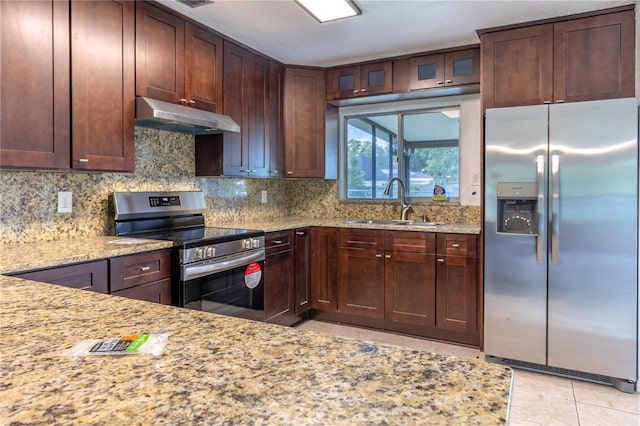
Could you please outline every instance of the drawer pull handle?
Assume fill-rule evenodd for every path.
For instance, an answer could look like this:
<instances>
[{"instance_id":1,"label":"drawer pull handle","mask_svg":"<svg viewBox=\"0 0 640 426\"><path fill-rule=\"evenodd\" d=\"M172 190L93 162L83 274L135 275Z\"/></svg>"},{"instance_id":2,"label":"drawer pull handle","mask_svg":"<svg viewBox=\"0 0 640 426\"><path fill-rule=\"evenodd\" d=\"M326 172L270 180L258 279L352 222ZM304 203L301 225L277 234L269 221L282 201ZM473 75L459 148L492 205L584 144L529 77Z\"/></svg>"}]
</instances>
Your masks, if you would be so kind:
<instances>
[{"instance_id":1,"label":"drawer pull handle","mask_svg":"<svg viewBox=\"0 0 640 426\"><path fill-rule=\"evenodd\" d=\"M390 254L386 254L384 257L388 259L390 259L392 256Z\"/></svg>"},{"instance_id":2,"label":"drawer pull handle","mask_svg":"<svg viewBox=\"0 0 640 426\"><path fill-rule=\"evenodd\" d=\"M439 262L444 263L445 261L446 260L441 258L436 260Z\"/></svg>"},{"instance_id":3,"label":"drawer pull handle","mask_svg":"<svg viewBox=\"0 0 640 426\"><path fill-rule=\"evenodd\" d=\"M306 234L302 231L298 231L297 230L296 235L304 235Z\"/></svg>"},{"instance_id":4,"label":"drawer pull handle","mask_svg":"<svg viewBox=\"0 0 640 426\"><path fill-rule=\"evenodd\" d=\"M382 258L382 254L376 254L376 258Z\"/></svg>"},{"instance_id":5,"label":"drawer pull handle","mask_svg":"<svg viewBox=\"0 0 640 426\"><path fill-rule=\"evenodd\" d=\"M452 248L460 248L460 244L454 243L453 245L452 243Z\"/></svg>"},{"instance_id":6,"label":"drawer pull handle","mask_svg":"<svg viewBox=\"0 0 640 426\"><path fill-rule=\"evenodd\" d=\"M144 267L139 267L140 271L143 272L149 271L151 269L150 266L142 266Z\"/></svg>"},{"instance_id":7,"label":"drawer pull handle","mask_svg":"<svg viewBox=\"0 0 640 426\"><path fill-rule=\"evenodd\" d=\"M282 244L283 242L283 240L274 240L273 243L276 244Z\"/></svg>"},{"instance_id":8,"label":"drawer pull handle","mask_svg":"<svg viewBox=\"0 0 640 426\"><path fill-rule=\"evenodd\" d=\"M89 161L88 159L84 158L80 158L78 161L81 163L88 163Z\"/></svg>"}]
</instances>

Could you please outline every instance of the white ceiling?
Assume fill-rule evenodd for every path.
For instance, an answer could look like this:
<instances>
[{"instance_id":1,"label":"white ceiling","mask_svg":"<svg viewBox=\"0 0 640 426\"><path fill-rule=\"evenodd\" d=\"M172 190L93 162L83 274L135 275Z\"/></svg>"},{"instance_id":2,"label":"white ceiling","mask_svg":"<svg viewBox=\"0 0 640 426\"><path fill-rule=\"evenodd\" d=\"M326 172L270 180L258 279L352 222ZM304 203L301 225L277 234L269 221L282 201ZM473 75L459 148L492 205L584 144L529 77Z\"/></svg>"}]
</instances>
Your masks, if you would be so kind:
<instances>
[{"instance_id":1,"label":"white ceiling","mask_svg":"<svg viewBox=\"0 0 640 426\"><path fill-rule=\"evenodd\" d=\"M201 7L191 8L174 0L159 0L165 5L227 36L285 64L325 67L478 43L476 30L486 28L578 13L633 3L634 0L611 1L607 0L552 0L354 0L362 11L361 16L320 24L292 0L219 0Z\"/></svg>"}]
</instances>

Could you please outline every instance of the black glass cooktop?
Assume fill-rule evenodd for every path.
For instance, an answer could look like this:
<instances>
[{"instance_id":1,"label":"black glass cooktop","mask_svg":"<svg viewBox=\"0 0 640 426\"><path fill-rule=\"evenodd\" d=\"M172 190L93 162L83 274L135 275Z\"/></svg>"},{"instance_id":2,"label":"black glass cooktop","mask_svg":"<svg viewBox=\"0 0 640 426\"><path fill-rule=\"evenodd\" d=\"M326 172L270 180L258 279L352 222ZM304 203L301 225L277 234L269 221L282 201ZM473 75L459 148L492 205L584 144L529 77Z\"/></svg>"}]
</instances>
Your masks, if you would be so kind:
<instances>
[{"instance_id":1,"label":"black glass cooktop","mask_svg":"<svg viewBox=\"0 0 640 426\"><path fill-rule=\"evenodd\" d=\"M164 240L173 241L175 246L190 245L204 245L241 239L261 236L265 234L264 231L234 228L201 227L197 228L177 230L170 230L147 233L136 235L137 237L158 240Z\"/></svg>"}]
</instances>

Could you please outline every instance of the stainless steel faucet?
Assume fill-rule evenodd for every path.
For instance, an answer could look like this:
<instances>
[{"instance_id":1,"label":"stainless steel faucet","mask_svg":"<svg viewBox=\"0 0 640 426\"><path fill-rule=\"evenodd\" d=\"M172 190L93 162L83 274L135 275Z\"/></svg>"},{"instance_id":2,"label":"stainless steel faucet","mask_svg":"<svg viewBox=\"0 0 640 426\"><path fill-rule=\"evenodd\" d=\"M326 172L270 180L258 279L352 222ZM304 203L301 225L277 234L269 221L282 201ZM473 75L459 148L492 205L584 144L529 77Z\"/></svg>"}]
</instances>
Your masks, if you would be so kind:
<instances>
[{"instance_id":1,"label":"stainless steel faucet","mask_svg":"<svg viewBox=\"0 0 640 426\"><path fill-rule=\"evenodd\" d=\"M405 192L405 186L403 181L400 178L394 177L389 180L384 191L384 195L389 195L391 185L395 181L397 181L400 189L400 201L402 206L401 215L401 220L407 220L407 216L408 212L412 207L411 205L406 203Z\"/></svg>"}]
</instances>

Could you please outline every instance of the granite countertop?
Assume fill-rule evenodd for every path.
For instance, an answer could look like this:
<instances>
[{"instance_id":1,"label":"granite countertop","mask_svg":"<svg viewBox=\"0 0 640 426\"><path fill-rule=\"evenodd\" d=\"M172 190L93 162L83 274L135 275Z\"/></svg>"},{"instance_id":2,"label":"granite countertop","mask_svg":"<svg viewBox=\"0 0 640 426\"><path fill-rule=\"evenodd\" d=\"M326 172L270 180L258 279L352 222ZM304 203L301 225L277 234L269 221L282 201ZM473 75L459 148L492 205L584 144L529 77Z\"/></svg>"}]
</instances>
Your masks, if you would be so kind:
<instances>
[{"instance_id":1,"label":"granite countertop","mask_svg":"<svg viewBox=\"0 0 640 426\"><path fill-rule=\"evenodd\" d=\"M239 220L230 222L214 223L207 223L207 226L238 227L263 230L267 232L271 232L310 226L315 226L370 229L385 230L414 231L446 233L480 234L480 225L467 224L447 223L443 225L435 226L411 225L390 225L358 224L348 223L354 219L338 218L316 218L282 217L273 219L261 220L253 220L247 221Z\"/></svg>"},{"instance_id":2,"label":"granite countertop","mask_svg":"<svg viewBox=\"0 0 640 426\"><path fill-rule=\"evenodd\" d=\"M484 362L332 336L326 334L189 310L8 277L0 275L0 418L3 424L204 424L448 424L504 424L507 417L512 374L510 368ZM139 332L173 332L161 355L66 357L60 354L82 339L130 335Z\"/></svg>"},{"instance_id":3,"label":"granite countertop","mask_svg":"<svg viewBox=\"0 0 640 426\"><path fill-rule=\"evenodd\" d=\"M16 272L38 269L127 255L141 252L157 250L172 247L172 243L168 241L124 238L112 236L98 236L100 237L79 238L66 240L46 241L33 243L0 245L0 274L8 274Z\"/></svg>"}]
</instances>

